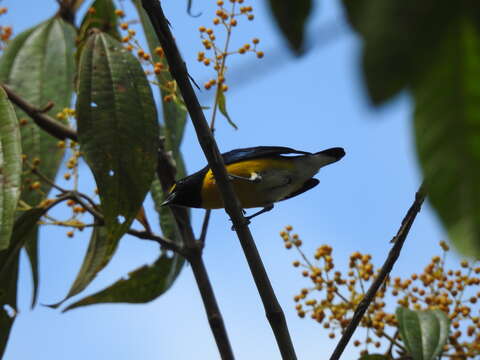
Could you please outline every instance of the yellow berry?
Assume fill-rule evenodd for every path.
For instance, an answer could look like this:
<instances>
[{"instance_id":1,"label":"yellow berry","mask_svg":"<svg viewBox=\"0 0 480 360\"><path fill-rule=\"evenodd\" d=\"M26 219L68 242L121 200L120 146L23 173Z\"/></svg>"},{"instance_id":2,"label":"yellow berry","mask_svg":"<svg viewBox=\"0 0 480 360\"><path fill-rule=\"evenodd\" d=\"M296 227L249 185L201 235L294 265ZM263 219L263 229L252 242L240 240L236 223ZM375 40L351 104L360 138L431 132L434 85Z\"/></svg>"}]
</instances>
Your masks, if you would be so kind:
<instances>
[{"instance_id":1,"label":"yellow berry","mask_svg":"<svg viewBox=\"0 0 480 360\"><path fill-rule=\"evenodd\" d=\"M116 9L115 11L115 15L116 15L120 17L124 17L125 15L124 11L120 9Z\"/></svg>"},{"instance_id":2,"label":"yellow berry","mask_svg":"<svg viewBox=\"0 0 480 360\"><path fill-rule=\"evenodd\" d=\"M127 30L129 26L128 23L124 23L126 22L120 24L120 28L123 30Z\"/></svg>"},{"instance_id":3,"label":"yellow berry","mask_svg":"<svg viewBox=\"0 0 480 360\"><path fill-rule=\"evenodd\" d=\"M257 54L257 58L263 58L264 56L264 52L263 51L259 51L255 54Z\"/></svg>"}]
</instances>

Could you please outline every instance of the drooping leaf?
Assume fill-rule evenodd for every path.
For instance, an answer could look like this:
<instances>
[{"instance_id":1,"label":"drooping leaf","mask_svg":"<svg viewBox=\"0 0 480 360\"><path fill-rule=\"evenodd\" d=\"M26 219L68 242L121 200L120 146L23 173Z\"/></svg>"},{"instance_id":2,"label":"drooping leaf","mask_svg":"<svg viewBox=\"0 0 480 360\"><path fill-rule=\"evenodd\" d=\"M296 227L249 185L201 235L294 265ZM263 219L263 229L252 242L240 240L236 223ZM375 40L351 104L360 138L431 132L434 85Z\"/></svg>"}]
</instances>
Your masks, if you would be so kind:
<instances>
[{"instance_id":1,"label":"drooping leaf","mask_svg":"<svg viewBox=\"0 0 480 360\"><path fill-rule=\"evenodd\" d=\"M8 339L9 333L15 319L17 308L17 291L18 269L20 250L28 239L33 230L35 231L37 222L46 210L42 208L33 208L23 213L16 219L11 237L11 242L9 248L0 252L0 359L5 349Z\"/></svg>"},{"instance_id":2,"label":"drooping leaf","mask_svg":"<svg viewBox=\"0 0 480 360\"><path fill-rule=\"evenodd\" d=\"M93 29L97 29L105 33L107 33L116 39L121 41L121 35L118 28L118 17L115 13L116 8L114 2L111 0L94 0L81 22L78 37L78 43L76 55L78 61L80 58L83 47L89 35L89 32Z\"/></svg>"},{"instance_id":3,"label":"drooping leaf","mask_svg":"<svg viewBox=\"0 0 480 360\"><path fill-rule=\"evenodd\" d=\"M75 31L73 27L58 18L54 18L18 35L9 45L0 60L0 80L10 86L13 90L32 104L40 108L45 106L49 101L54 102L54 106L48 113L53 116L64 108L70 106L73 92L74 64ZM64 151L56 146L57 140L34 124L33 121L28 121L26 125L21 126L22 144L23 152L31 162L35 158L41 159L37 169L50 179L54 179ZM28 185L31 181L38 180L28 175L24 180L22 195L22 200L33 206L37 205L51 189L48 184L43 183L39 191L31 191ZM27 118L26 114L17 109L18 118Z\"/></svg>"},{"instance_id":4,"label":"drooping leaf","mask_svg":"<svg viewBox=\"0 0 480 360\"><path fill-rule=\"evenodd\" d=\"M400 333L406 348L414 360L434 360L440 353L448 338L448 334L450 323L448 316L440 310L413 311L403 307L398 307L396 311L397 321L398 319Z\"/></svg>"},{"instance_id":5,"label":"drooping leaf","mask_svg":"<svg viewBox=\"0 0 480 360\"><path fill-rule=\"evenodd\" d=\"M45 208L31 208L20 215L15 221L11 238L11 242L9 248L1 252L3 257L0 263L0 278L13 261L20 251L20 250L28 239L30 234L35 231L37 222L45 212Z\"/></svg>"},{"instance_id":6,"label":"drooping leaf","mask_svg":"<svg viewBox=\"0 0 480 360\"><path fill-rule=\"evenodd\" d=\"M6 347L11 329L16 316L17 300L17 288L18 274L19 254L17 254L10 265L0 276L0 358L2 358ZM0 251L0 263L4 261L4 254L7 251Z\"/></svg>"},{"instance_id":7,"label":"drooping leaf","mask_svg":"<svg viewBox=\"0 0 480 360\"><path fill-rule=\"evenodd\" d=\"M165 137L165 149L172 152L175 161L176 169L176 177L181 178L186 176L185 164L180 149L186 123L187 113L183 104L179 101L170 101L168 102L162 101L163 119L163 126L160 127L161 131L161 135ZM164 56L160 56L161 52L155 50L161 47L148 16L143 8L140 0L133 0L142 25L153 60L162 64L166 70L156 74L160 87L160 98L163 99L170 93L167 90L167 84L173 80L168 70L168 64ZM168 208L159 206L165 199L160 183L156 177L151 187L151 193L159 219L162 232L166 237L176 242L181 244L182 240L171 212ZM176 254L174 256L175 260L171 264L177 269L173 269L173 274L179 274L184 262L184 258ZM181 95L177 93L177 99Z\"/></svg>"},{"instance_id":8,"label":"drooping leaf","mask_svg":"<svg viewBox=\"0 0 480 360\"><path fill-rule=\"evenodd\" d=\"M13 227L16 209L20 193L22 166L21 153L22 155L20 132L17 118L13 107L10 103L4 90L0 86L0 251L8 248Z\"/></svg>"},{"instance_id":9,"label":"drooping leaf","mask_svg":"<svg viewBox=\"0 0 480 360\"><path fill-rule=\"evenodd\" d=\"M110 35L120 41L121 37L118 27L118 17L115 13L116 8L112 0L95 0L86 13L81 23L79 33L79 38L85 38L89 30L95 28Z\"/></svg>"},{"instance_id":10,"label":"drooping leaf","mask_svg":"<svg viewBox=\"0 0 480 360\"><path fill-rule=\"evenodd\" d=\"M85 298L66 307L64 311L70 310L77 307L101 303L116 303L120 302L135 303L145 303L155 299L170 288L178 274L181 267L176 266L175 262L179 261L178 257L169 258L162 254L154 264L143 266L128 274L128 278L119 280L107 288L99 292Z\"/></svg>"},{"instance_id":11,"label":"drooping leaf","mask_svg":"<svg viewBox=\"0 0 480 360\"><path fill-rule=\"evenodd\" d=\"M64 299L57 303L49 306L55 308L61 305L68 299L84 290L94 279L99 271L103 269L111 258L116 247L116 244L108 241L106 227L100 226L95 226L93 230L85 258L78 274L68 293Z\"/></svg>"},{"instance_id":12,"label":"drooping leaf","mask_svg":"<svg viewBox=\"0 0 480 360\"><path fill-rule=\"evenodd\" d=\"M181 100L175 101L162 101L163 119L162 132L166 139L165 149L173 151L175 159L178 163L180 154L179 148L182 140L186 123L187 112ZM159 85L161 99L170 94L167 84L173 80L168 69L168 64L165 57L160 55L156 50L161 47L149 18L142 6L141 0L132 0L135 6L141 22L153 61L163 64L164 70L156 75ZM176 90L176 96L179 100L180 94Z\"/></svg>"},{"instance_id":13,"label":"drooping leaf","mask_svg":"<svg viewBox=\"0 0 480 360\"><path fill-rule=\"evenodd\" d=\"M363 39L362 63L363 73L370 98L376 106L391 98L404 88L410 86L422 77L424 71L437 59L432 55L438 47L449 26L456 18L461 8L460 3L452 3L446 0L425 0L420 3L414 0L397 1L393 0L343 0L348 18L354 28L358 30Z\"/></svg>"},{"instance_id":14,"label":"drooping leaf","mask_svg":"<svg viewBox=\"0 0 480 360\"><path fill-rule=\"evenodd\" d=\"M27 236L24 247L29 260L32 277L32 281L33 285L31 306L32 310L36 304L38 299L39 285L39 269L38 246L38 226Z\"/></svg>"},{"instance_id":15,"label":"drooping leaf","mask_svg":"<svg viewBox=\"0 0 480 360\"><path fill-rule=\"evenodd\" d=\"M149 189L153 179L156 166L158 142L158 127L156 111L151 90L143 70L137 59L116 40L107 34L97 32L91 35L84 48L80 62L78 95L77 102L77 117L79 141L86 160L94 175L98 189L108 234L107 240L114 248L123 234L127 231L138 212Z\"/></svg>"},{"instance_id":16,"label":"drooping leaf","mask_svg":"<svg viewBox=\"0 0 480 360\"><path fill-rule=\"evenodd\" d=\"M218 107L220 111L225 117L230 125L236 129L234 130L238 130L238 128L236 124L232 121L231 117L230 117L226 108L226 99L223 91L221 90L220 90L217 95Z\"/></svg>"},{"instance_id":17,"label":"drooping leaf","mask_svg":"<svg viewBox=\"0 0 480 360\"><path fill-rule=\"evenodd\" d=\"M446 228L451 239L459 250L466 255L480 259L480 196L480 171L478 166L480 159L480 82L480 30L466 16L448 28L449 34L443 41L441 49L433 55L437 59L426 74L423 80L414 87L415 111L415 132L418 154L424 175L428 182L429 200Z\"/></svg>"},{"instance_id":18,"label":"drooping leaf","mask_svg":"<svg viewBox=\"0 0 480 360\"><path fill-rule=\"evenodd\" d=\"M40 108L51 101L55 104L48 114L54 116L64 108L70 106L73 92L73 82L75 71L74 57L75 39L75 29L69 24L59 18L55 17L20 34L11 41L0 59L0 81L10 86L13 90L32 104ZM36 168L49 179L54 180L63 156L63 150L57 146L57 140L29 120L25 125L21 126L22 150L30 163L37 157L41 162ZM21 199L32 206L38 205L47 195L52 187L46 183L41 181L41 187L37 191L31 190L30 183L39 180L27 172L22 181L22 188ZM28 250L33 276L33 302L35 302L38 288L38 261L32 258L34 252ZM27 119L27 115L17 108L17 116L21 119ZM30 242L37 242L36 232L32 232ZM36 248L37 244L31 244L30 249Z\"/></svg>"},{"instance_id":19,"label":"drooping leaf","mask_svg":"<svg viewBox=\"0 0 480 360\"><path fill-rule=\"evenodd\" d=\"M304 39L307 19L311 12L312 6L312 0L307 0L287 1L281 0L269 0L269 4L274 18L281 31L285 37L293 51L299 56L303 51Z\"/></svg>"}]
</instances>

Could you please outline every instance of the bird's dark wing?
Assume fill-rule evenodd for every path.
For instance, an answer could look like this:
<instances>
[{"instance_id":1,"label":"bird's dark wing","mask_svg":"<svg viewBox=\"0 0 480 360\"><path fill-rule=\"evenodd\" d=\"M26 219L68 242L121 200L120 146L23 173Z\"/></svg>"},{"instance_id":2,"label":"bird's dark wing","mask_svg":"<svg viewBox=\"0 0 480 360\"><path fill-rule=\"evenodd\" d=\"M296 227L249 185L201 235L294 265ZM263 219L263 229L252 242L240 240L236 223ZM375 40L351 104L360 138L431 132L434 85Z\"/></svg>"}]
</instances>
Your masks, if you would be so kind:
<instances>
[{"instance_id":1,"label":"bird's dark wing","mask_svg":"<svg viewBox=\"0 0 480 360\"><path fill-rule=\"evenodd\" d=\"M256 147L237 149L222 154L225 164L231 164L236 162L271 156L288 154L311 155L311 153L297 150L290 148L286 147L266 146L260 146Z\"/></svg>"},{"instance_id":2,"label":"bird's dark wing","mask_svg":"<svg viewBox=\"0 0 480 360\"><path fill-rule=\"evenodd\" d=\"M281 200L281 201L294 197L303 193L309 190L318 185L320 181L319 180L314 178L310 178L310 179L306 181L300 189L290 194L282 199Z\"/></svg>"}]
</instances>

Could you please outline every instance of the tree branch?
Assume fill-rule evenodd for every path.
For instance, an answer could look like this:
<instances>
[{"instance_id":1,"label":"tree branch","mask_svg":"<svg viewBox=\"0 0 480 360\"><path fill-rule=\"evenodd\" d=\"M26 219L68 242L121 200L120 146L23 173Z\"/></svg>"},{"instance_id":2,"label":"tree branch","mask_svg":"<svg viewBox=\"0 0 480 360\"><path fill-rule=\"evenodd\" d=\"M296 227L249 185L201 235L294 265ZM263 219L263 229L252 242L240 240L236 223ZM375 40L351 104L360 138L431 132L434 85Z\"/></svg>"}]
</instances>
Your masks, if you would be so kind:
<instances>
[{"instance_id":1,"label":"tree branch","mask_svg":"<svg viewBox=\"0 0 480 360\"><path fill-rule=\"evenodd\" d=\"M358 326L363 316L370 304L374 299L377 292L385 280L399 256L404 243L411 227L418 213L420 212L422 204L426 196L425 184L423 183L420 187L415 196L415 199L404 218L396 235L392 240L394 244L378 275L375 280L371 285L364 297L358 305L350 322L338 343L333 353L330 358L330 360L338 360L342 354L351 337Z\"/></svg>"},{"instance_id":2,"label":"tree branch","mask_svg":"<svg viewBox=\"0 0 480 360\"><path fill-rule=\"evenodd\" d=\"M216 179L227 212L231 219L241 244L249 265L271 326L283 359L296 359L294 348L288 330L284 314L273 291L272 287L245 219L239 202L228 179L224 163L189 79L189 75L169 28L169 24L158 0L142 0L142 4L150 19L167 59L172 76L176 81L182 95L191 118L200 144Z\"/></svg>"},{"instance_id":3,"label":"tree branch","mask_svg":"<svg viewBox=\"0 0 480 360\"><path fill-rule=\"evenodd\" d=\"M17 94L8 86L4 84L0 84L0 85L5 91L10 101L16 105L31 117L37 125L51 135L61 140L68 138L74 141L78 140L76 132L72 129L49 116L44 113L45 111L34 106Z\"/></svg>"},{"instance_id":4,"label":"tree branch","mask_svg":"<svg viewBox=\"0 0 480 360\"><path fill-rule=\"evenodd\" d=\"M185 257L191 265L202 299L209 323L222 359L227 360L234 359L234 357L221 313L218 306L202 257L202 246L195 240L188 213L184 208L171 206L170 209L175 220L184 242L184 248L186 252ZM161 142L158 160L157 175L165 194L175 182L175 169Z\"/></svg>"}]
</instances>

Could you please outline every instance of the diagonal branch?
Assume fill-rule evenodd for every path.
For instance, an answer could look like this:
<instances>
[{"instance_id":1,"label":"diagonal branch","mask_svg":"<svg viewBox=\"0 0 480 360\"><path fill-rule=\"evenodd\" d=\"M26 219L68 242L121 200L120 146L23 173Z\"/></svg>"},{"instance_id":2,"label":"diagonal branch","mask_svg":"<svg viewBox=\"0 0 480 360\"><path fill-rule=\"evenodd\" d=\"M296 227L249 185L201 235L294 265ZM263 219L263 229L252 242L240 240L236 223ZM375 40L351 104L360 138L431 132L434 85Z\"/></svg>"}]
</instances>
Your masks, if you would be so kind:
<instances>
[{"instance_id":1,"label":"diagonal branch","mask_svg":"<svg viewBox=\"0 0 480 360\"><path fill-rule=\"evenodd\" d=\"M28 102L17 94L8 86L4 84L0 84L0 85L5 91L10 101L16 105L31 117L38 126L53 136L61 140L68 138L74 141L77 141L77 135L75 131L69 127L64 125L58 121L49 116L44 114L44 110L38 108Z\"/></svg>"},{"instance_id":2,"label":"diagonal branch","mask_svg":"<svg viewBox=\"0 0 480 360\"><path fill-rule=\"evenodd\" d=\"M426 196L426 190L424 182L420 187L415 196L415 199L404 218L396 235L392 240L394 244L378 275L375 280L371 285L361 302L359 303L349 324L345 330L329 360L338 360L342 354L351 337L353 334L370 304L374 299L377 292L389 274L399 256L404 243L411 227L417 215L420 211L424 200Z\"/></svg>"},{"instance_id":3,"label":"diagonal branch","mask_svg":"<svg viewBox=\"0 0 480 360\"><path fill-rule=\"evenodd\" d=\"M269 321L276 338L283 359L296 359L294 348L289 334L284 314L275 295L247 224L246 220L243 215L239 201L236 197L231 184L228 179L224 163L189 79L189 75L169 28L169 24L158 0L142 0L142 4L150 19L166 56L171 74L176 81L180 90L193 123L200 144L216 179L227 212L231 219L238 236L252 273Z\"/></svg>"}]
</instances>

